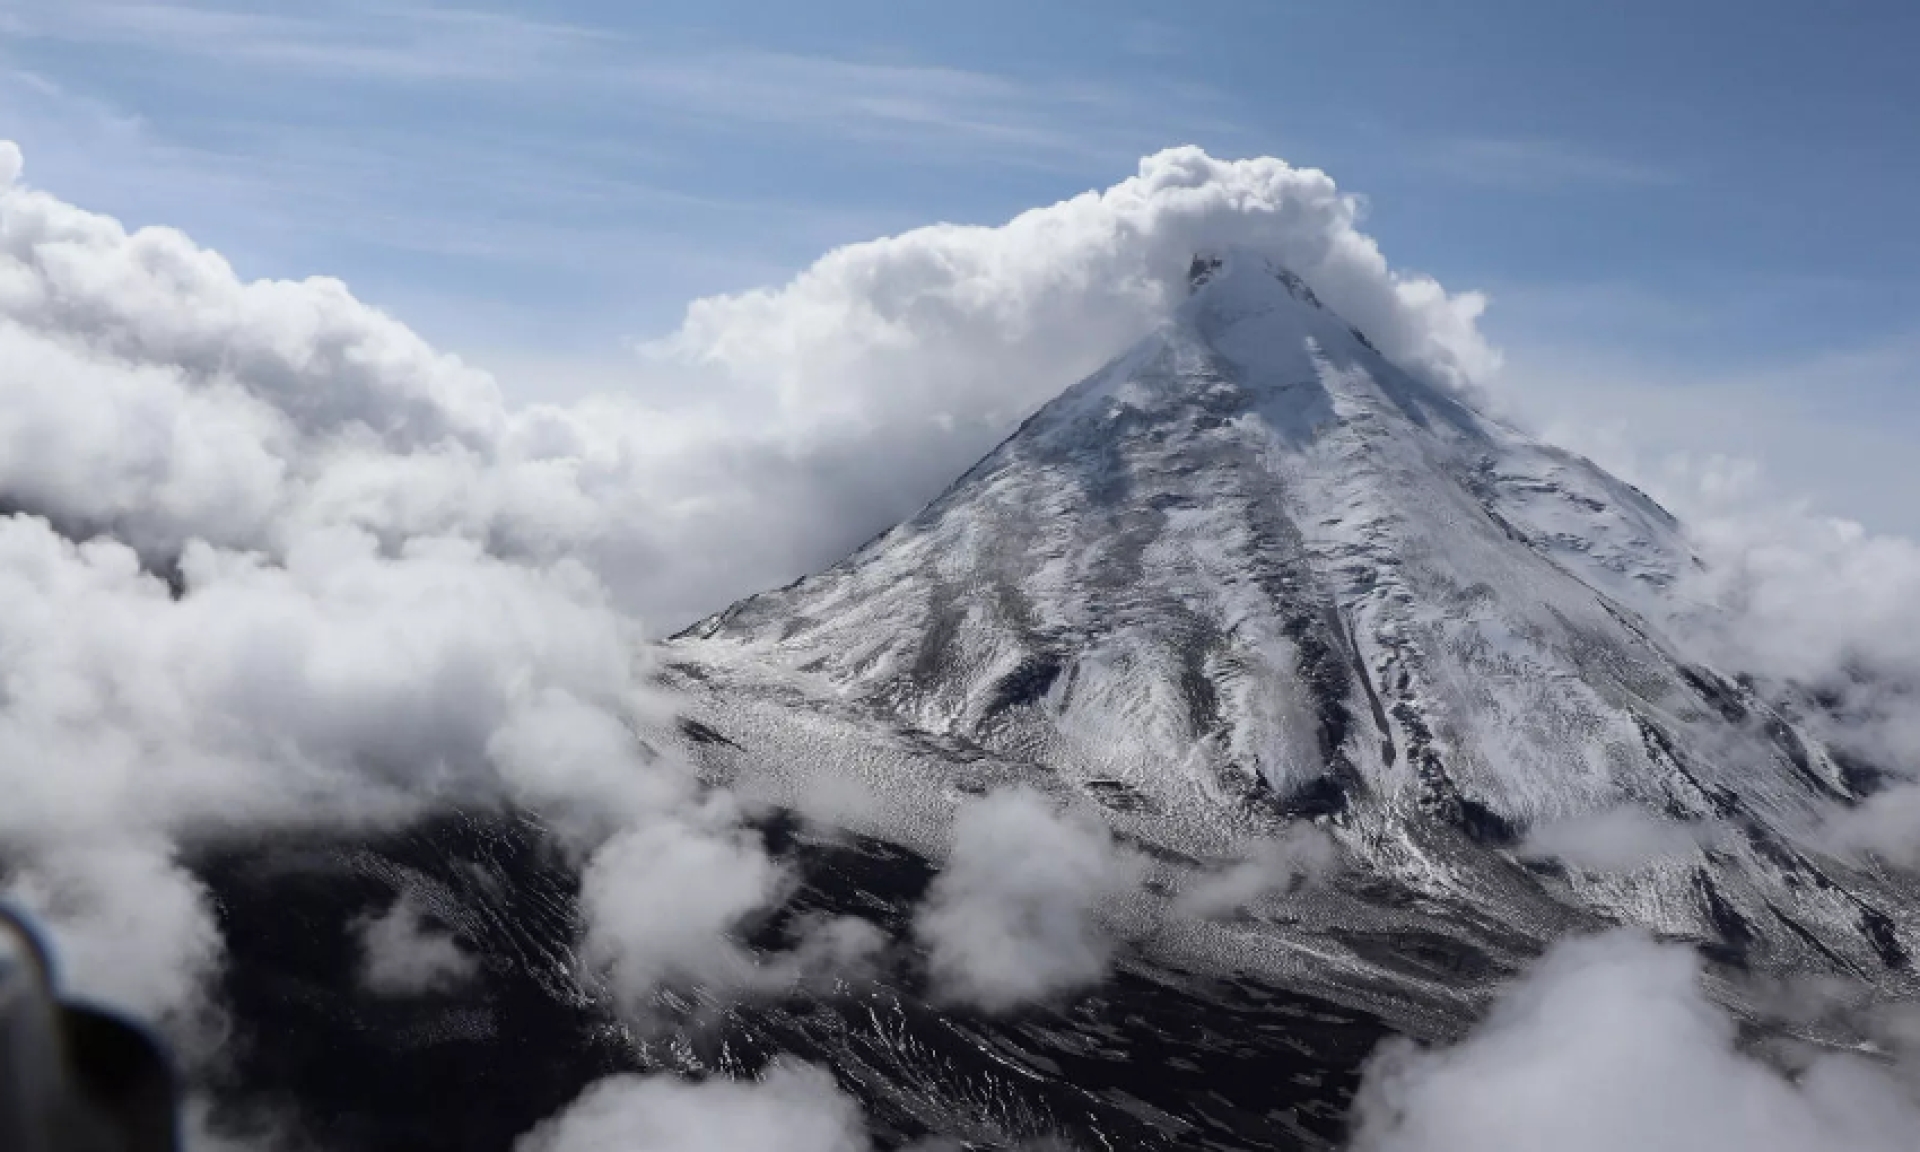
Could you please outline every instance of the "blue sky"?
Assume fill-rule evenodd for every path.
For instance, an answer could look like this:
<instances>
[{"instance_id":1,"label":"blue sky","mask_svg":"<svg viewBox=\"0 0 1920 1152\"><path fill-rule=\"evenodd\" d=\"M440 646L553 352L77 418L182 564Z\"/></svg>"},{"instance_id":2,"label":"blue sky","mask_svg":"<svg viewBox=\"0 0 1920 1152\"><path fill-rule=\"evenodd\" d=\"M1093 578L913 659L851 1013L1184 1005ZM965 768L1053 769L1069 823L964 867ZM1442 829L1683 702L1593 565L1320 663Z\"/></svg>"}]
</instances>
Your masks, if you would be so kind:
<instances>
[{"instance_id":1,"label":"blue sky","mask_svg":"<svg viewBox=\"0 0 1920 1152\"><path fill-rule=\"evenodd\" d=\"M1722 451L1758 457L1779 486L1880 526L1920 535L1920 466L1908 459L1920 433L1920 226L1920 69L1920 6L1901 3L1416 2L974 3L573 2L461 7L415 3L108 4L90 0L0 0L0 133L24 145L30 180L88 208L185 229L253 275L336 274L443 345L487 363L526 396L620 385L629 342L671 329L689 297L778 281L831 246L939 220L989 222L1127 176L1141 154L1188 141L1225 156L1267 153L1324 169L1372 204L1367 225L1394 263L1494 297L1485 328L1510 354L1508 376L1544 422L1585 447L1624 440L1643 452Z\"/></svg>"}]
</instances>

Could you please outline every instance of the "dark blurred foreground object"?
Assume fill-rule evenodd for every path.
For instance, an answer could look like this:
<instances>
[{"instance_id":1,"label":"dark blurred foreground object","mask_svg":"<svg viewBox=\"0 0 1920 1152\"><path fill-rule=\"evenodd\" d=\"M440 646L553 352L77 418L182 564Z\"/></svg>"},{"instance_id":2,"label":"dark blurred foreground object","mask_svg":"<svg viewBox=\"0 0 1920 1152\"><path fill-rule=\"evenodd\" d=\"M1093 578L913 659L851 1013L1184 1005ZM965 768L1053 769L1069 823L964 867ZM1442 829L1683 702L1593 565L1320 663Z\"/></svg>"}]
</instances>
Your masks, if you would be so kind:
<instances>
[{"instance_id":1,"label":"dark blurred foreground object","mask_svg":"<svg viewBox=\"0 0 1920 1152\"><path fill-rule=\"evenodd\" d=\"M157 1041L140 1027L100 1009L59 1000L48 952L36 931L19 912L0 903L0 1150L7 1152L178 1152L175 1082L169 1060Z\"/></svg>"}]
</instances>

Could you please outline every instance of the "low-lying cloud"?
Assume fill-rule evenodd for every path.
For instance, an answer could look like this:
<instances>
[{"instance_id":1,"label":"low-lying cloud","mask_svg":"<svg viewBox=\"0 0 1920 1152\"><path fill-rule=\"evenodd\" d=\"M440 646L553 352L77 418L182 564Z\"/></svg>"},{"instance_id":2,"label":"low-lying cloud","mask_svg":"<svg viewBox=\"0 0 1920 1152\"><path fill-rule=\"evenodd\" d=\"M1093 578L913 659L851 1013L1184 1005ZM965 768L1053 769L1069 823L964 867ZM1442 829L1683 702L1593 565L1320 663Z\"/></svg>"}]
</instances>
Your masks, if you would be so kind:
<instances>
[{"instance_id":1,"label":"low-lying cloud","mask_svg":"<svg viewBox=\"0 0 1920 1152\"><path fill-rule=\"evenodd\" d=\"M1677 460L1652 481L1677 505L1703 562L1679 586L1680 602L1702 606L1676 622L1676 631L1722 668L1759 675L1764 690L1798 697L1797 716L1836 751L1866 768L1872 793L1856 808L1834 808L1821 826L1809 830L1814 841L1829 851L1856 856L1869 853L1906 868L1920 868L1920 542L1872 532L1857 524L1769 494L1756 466L1715 459L1702 464Z\"/></svg>"},{"instance_id":2,"label":"low-lying cloud","mask_svg":"<svg viewBox=\"0 0 1920 1152\"><path fill-rule=\"evenodd\" d=\"M1393 1041L1374 1057L1355 1103L1354 1152L1616 1152L1622 1148L1679 1152L1888 1152L1909 1147L1920 1120L1920 1104L1885 1068L1852 1056L1814 1055L1792 1076L1738 1050L1736 1022L1703 994L1700 962L1688 948L1658 944L1635 930L1562 942L1499 998L1485 1020L1456 1046L1425 1051L1406 1041Z\"/></svg>"},{"instance_id":3,"label":"low-lying cloud","mask_svg":"<svg viewBox=\"0 0 1920 1152\"><path fill-rule=\"evenodd\" d=\"M571 1105L517 1140L514 1152L613 1152L637 1148L650 1152L867 1152L870 1146L860 1109L825 1070L803 1063L779 1060L758 1081L742 1082L720 1079L694 1083L667 1076L617 1075L591 1085Z\"/></svg>"},{"instance_id":4,"label":"low-lying cloud","mask_svg":"<svg viewBox=\"0 0 1920 1152\"><path fill-rule=\"evenodd\" d=\"M1580 868L1603 871L1631 871L1650 864L1692 856L1715 839L1715 829L1691 826L1663 819L1639 807L1618 807L1531 827L1518 854L1535 859L1554 859Z\"/></svg>"},{"instance_id":5,"label":"low-lying cloud","mask_svg":"<svg viewBox=\"0 0 1920 1152\"><path fill-rule=\"evenodd\" d=\"M1835 813L1821 830L1829 847L1841 852L1870 853L1920 873L1920 784L1907 780L1869 797L1860 806Z\"/></svg>"},{"instance_id":6,"label":"low-lying cloud","mask_svg":"<svg viewBox=\"0 0 1920 1152\"><path fill-rule=\"evenodd\" d=\"M1271 893L1287 893L1300 885L1318 881L1338 865L1339 849L1329 834L1306 824L1290 829L1257 847L1247 858L1211 874L1196 878L1179 894L1174 906L1177 914L1199 919L1229 918Z\"/></svg>"},{"instance_id":7,"label":"low-lying cloud","mask_svg":"<svg viewBox=\"0 0 1920 1152\"><path fill-rule=\"evenodd\" d=\"M479 971L479 959L444 928L431 924L412 898L402 893L385 912L367 918L356 926L361 948L361 984L377 996L408 997L456 991L469 982Z\"/></svg>"},{"instance_id":8,"label":"low-lying cloud","mask_svg":"<svg viewBox=\"0 0 1920 1152\"><path fill-rule=\"evenodd\" d=\"M1046 796L1030 790L1010 787L963 805L954 819L952 851L916 917L915 934L928 951L928 968L937 992L948 1000L999 1013L1099 982L1108 970L1114 948L1098 917L1102 904L1139 881L1142 862L1119 846L1104 821L1090 814L1056 808Z\"/></svg>"},{"instance_id":9,"label":"low-lying cloud","mask_svg":"<svg viewBox=\"0 0 1920 1152\"><path fill-rule=\"evenodd\" d=\"M0 817L0 835L19 870L15 890L45 912L73 962L76 987L168 1020L194 1011L222 950L198 886L170 861L171 844L292 827L387 828L447 807L482 811L516 804L538 811L585 864L586 955L599 963L612 952L621 990L747 964L729 932L737 919L784 894L782 875L731 803L635 736L654 710L638 629L613 608L593 573L569 561L539 568L501 561L465 539L413 538L388 555L361 529L322 529L296 539L279 563L194 542L182 554L174 586L143 570L134 551L106 538L75 545L38 517L0 518L0 583L9 623L0 672L10 689L0 713L0 758L11 800ZM407 919L375 922L366 939L375 986L420 984L381 956L410 941Z\"/></svg>"},{"instance_id":10,"label":"low-lying cloud","mask_svg":"<svg viewBox=\"0 0 1920 1152\"><path fill-rule=\"evenodd\" d=\"M1875 534L1848 520L1820 515L1795 504L1760 503L1750 485L1718 468L1693 479L1704 492L1691 502L1690 530L1709 566L1694 574L1690 591L1725 611L1726 632L1717 637L1731 658L1777 676L1818 683L1846 670L1913 681L1920 673L1920 543L1898 537Z\"/></svg>"},{"instance_id":11,"label":"low-lying cloud","mask_svg":"<svg viewBox=\"0 0 1920 1152\"><path fill-rule=\"evenodd\" d=\"M644 1011L646 996L665 983L697 983L721 989L738 987L750 982L756 961L730 934L747 916L775 902L785 877L753 837L742 831L718 835L683 824L655 824L620 833L595 854L582 877L580 906L589 926L583 946L584 959L632 1009Z\"/></svg>"}]
</instances>

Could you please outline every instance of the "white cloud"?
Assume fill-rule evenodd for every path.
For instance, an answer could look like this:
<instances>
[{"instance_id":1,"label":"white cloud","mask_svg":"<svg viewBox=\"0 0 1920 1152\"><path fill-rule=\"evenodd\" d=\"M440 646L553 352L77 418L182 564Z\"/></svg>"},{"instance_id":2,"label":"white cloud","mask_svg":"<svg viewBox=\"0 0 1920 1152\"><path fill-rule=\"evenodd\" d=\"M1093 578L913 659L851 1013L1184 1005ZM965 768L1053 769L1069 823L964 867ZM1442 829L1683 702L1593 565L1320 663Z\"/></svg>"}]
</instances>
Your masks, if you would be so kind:
<instances>
[{"instance_id":1,"label":"white cloud","mask_svg":"<svg viewBox=\"0 0 1920 1152\"><path fill-rule=\"evenodd\" d=\"M582 877L580 906L589 926L582 948L582 962L603 979L631 1016L646 1016L652 992L661 985L695 983L721 990L733 990L753 981L755 962L731 935L747 916L775 901L786 878L756 840L743 834L716 835L677 824L658 824L620 833L593 855Z\"/></svg>"},{"instance_id":2,"label":"white cloud","mask_svg":"<svg viewBox=\"0 0 1920 1152\"><path fill-rule=\"evenodd\" d=\"M1690 592L1701 601L1725 607L1720 646L1755 670L1807 681L1829 678L1848 668L1911 680L1920 676L1920 543L1900 537L1872 534L1854 522L1817 515L1800 507L1743 502L1739 477L1708 469L1696 481L1706 498L1698 502L1691 532L1710 567L1694 576Z\"/></svg>"},{"instance_id":3,"label":"white cloud","mask_svg":"<svg viewBox=\"0 0 1920 1152\"><path fill-rule=\"evenodd\" d=\"M1556 859L1577 867L1603 871L1630 871L1648 864L1693 855L1712 838L1707 831L1660 818L1639 807L1622 806L1531 827L1519 851L1522 856Z\"/></svg>"},{"instance_id":4,"label":"white cloud","mask_svg":"<svg viewBox=\"0 0 1920 1152\"><path fill-rule=\"evenodd\" d=\"M858 415L873 424L910 415L919 422L1000 422L1022 413L1119 351L1163 317L1185 293L1187 265L1196 250L1234 244L1260 249L1305 277L1325 301L1397 359L1445 380L1461 382L1498 362L1473 323L1485 304L1477 295L1450 296L1431 279L1391 271L1374 242L1357 228L1359 208L1325 173L1268 158L1224 162L1196 148L1175 148L1144 158L1137 175L1107 189L1024 213L1001 227L935 226L835 250L781 288L697 301L663 351L718 365L760 385L799 431Z\"/></svg>"},{"instance_id":5,"label":"white cloud","mask_svg":"<svg viewBox=\"0 0 1920 1152\"><path fill-rule=\"evenodd\" d=\"M417 539L389 558L363 533L337 529L300 537L279 566L195 543L181 559L183 593L177 598L123 546L103 539L75 546L37 518L0 518L0 586L6 596L9 642L0 653L0 670L12 688L0 712L0 759L11 801L0 815L0 835L34 843L78 832L136 828L170 835L218 826L321 821L354 824L402 819L445 799L481 800L543 785L520 760L488 756L490 739L526 723L555 695L619 716L637 689L635 636L609 608L595 580L577 565L535 570L493 560L468 541ZM596 781L575 777L564 788L593 792ZM593 798L608 803L618 784Z\"/></svg>"},{"instance_id":6,"label":"white cloud","mask_svg":"<svg viewBox=\"0 0 1920 1152\"><path fill-rule=\"evenodd\" d=\"M1858 807L1834 814L1822 829L1828 846L1843 852L1870 852L1913 870L1920 870L1920 783L1909 781L1897 784L1870 797Z\"/></svg>"},{"instance_id":7,"label":"white cloud","mask_svg":"<svg viewBox=\"0 0 1920 1152\"><path fill-rule=\"evenodd\" d=\"M397 450L440 442L483 443L500 429L498 396L487 378L434 351L400 323L358 302L336 279L241 282L224 259L168 228L145 228L130 234L108 218L85 213L17 184L6 192L4 243L0 250L7 262L0 307L9 323L82 357L164 369L184 389L231 386L281 415L289 431L316 435L356 426Z\"/></svg>"},{"instance_id":8,"label":"white cloud","mask_svg":"<svg viewBox=\"0 0 1920 1152\"><path fill-rule=\"evenodd\" d=\"M1216 919L1230 916L1270 893L1285 893L1298 884L1316 882L1339 864L1338 848L1328 834L1307 824L1290 829L1258 847L1248 858L1212 874L1197 879L1180 892L1175 904L1177 914L1202 919Z\"/></svg>"},{"instance_id":9,"label":"white cloud","mask_svg":"<svg viewBox=\"0 0 1920 1152\"><path fill-rule=\"evenodd\" d=\"M1138 881L1141 861L1118 846L1103 820L1081 811L1056 811L1047 797L1028 789L1003 789L962 806L955 818L951 853L915 918L915 933L928 950L928 965L938 993L951 1000L998 1013L1098 982L1108 970L1113 948L1098 917L1102 904Z\"/></svg>"},{"instance_id":10,"label":"white cloud","mask_svg":"<svg viewBox=\"0 0 1920 1152\"><path fill-rule=\"evenodd\" d=\"M758 1082L739 1082L718 1078L696 1083L665 1076L616 1076L595 1083L561 1113L545 1121L514 1143L516 1152L866 1152L870 1145L857 1103L838 1088L832 1076L817 1067L793 1061L777 1061Z\"/></svg>"},{"instance_id":11,"label":"white cloud","mask_svg":"<svg viewBox=\"0 0 1920 1152\"><path fill-rule=\"evenodd\" d=\"M1754 673L1826 700L1825 706L1800 708L1804 721L1828 743L1883 772L1878 791L1855 809L1834 809L1813 835L1831 851L1872 852L1913 867L1920 861L1920 685L1920 543L1904 537L1870 532L1857 523L1815 513L1804 504L1771 497L1756 466L1712 459L1672 461L1664 474L1705 566L1690 573L1678 590L1685 601L1704 606L1678 621L1678 632L1725 668Z\"/></svg>"},{"instance_id":12,"label":"white cloud","mask_svg":"<svg viewBox=\"0 0 1920 1152\"><path fill-rule=\"evenodd\" d=\"M1613 1152L1628 1148L1657 1152L1882 1152L1909 1147L1920 1116L1914 1099L1881 1069L1848 1056L1816 1056L1792 1078L1737 1049L1735 1022L1701 992L1699 961L1685 948L1659 945L1635 931L1564 941L1500 998L1484 1021L1455 1047L1424 1051L1403 1040L1386 1045L1369 1067L1355 1105L1354 1152Z\"/></svg>"},{"instance_id":13,"label":"white cloud","mask_svg":"<svg viewBox=\"0 0 1920 1152\"><path fill-rule=\"evenodd\" d=\"M407 997L456 990L478 973L479 961L446 931L430 924L414 901L403 892L386 911L357 925L362 954L361 981L370 991L382 996Z\"/></svg>"},{"instance_id":14,"label":"white cloud","mask_svg":"<svg viewBox=\"0 0 1920 1152\"><path fill-rule=\"evenodd\" d=\"M885 932L871 922L858 917L812 914L800 917L791 930L795 946L763 967L763 986L776 989L798 987L819 987L838 981L860 981L874 977L889 942Z\"/></svg>"}]
</instances>

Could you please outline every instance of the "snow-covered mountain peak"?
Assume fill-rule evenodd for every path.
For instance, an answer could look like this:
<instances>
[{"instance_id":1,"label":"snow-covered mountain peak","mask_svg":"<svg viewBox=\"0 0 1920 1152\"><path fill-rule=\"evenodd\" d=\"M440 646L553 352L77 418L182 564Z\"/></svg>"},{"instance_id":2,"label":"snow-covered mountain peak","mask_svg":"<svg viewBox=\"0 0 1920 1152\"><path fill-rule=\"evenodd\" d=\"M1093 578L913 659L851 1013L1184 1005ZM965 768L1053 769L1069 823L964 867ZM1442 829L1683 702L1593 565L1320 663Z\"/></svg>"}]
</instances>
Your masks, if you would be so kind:
<instances>
[{"instance_id":1,"label":"snow-covered mountain peak","mask_svg":"<svg viewBox=\"0 0 1920 1152\"><path fill-rule=\"evenodd\" d=\"M1251 378L1278 373L1299 377L1304 362L1317 360L1343 367L1359 360L1370 366L1380 355L1370 338L1330 309L1303 278L1273 257L1245 246L1201 250L1194 255L1189 270L1190 295L1174 313L1170 326L1187 332L1216 353L1240 365Z\"/></svg>"},{"instance_id":2,"label":"snow-covered mountain peak","mask_svg":"<svg viewBox=\"0 0 1920 1152\"><path fill-rule=\"evenodd\" d=\"M1236 249L1195 255L1190 296L1155 333L1045 406L924 510L827 571L733 606L680 637L678 663L702 686L727 684L724 710L700 722L723 735L752 695L874 718L914 746L948 751L865 781L918 811L928 805L914 774L1017 779L1092 799L1131 837L1184 857L1229 855L1294 820L1327 821L1368 868L1436 898L1548 920L1574 907L1809 965L1904 966L1907 948L1887 926L1897 894L1791 844L1827 805L1856 801L1855 784L1813 737L1732 677L1702 665L1671 632L1676 579L1695 562L1679 523L1643 494L1584 460L1508 429L1386 359L1288 270L1258 253ZM1508 855L1529 829L1626 809L1678 829L1672 841L1701 847L1627 878L1569 870L1548 886ZM818 757L794 743L777 770L805 784ZM876 765L887 756L864 744L853 761Z\"/></svg>"},{"instance_id":3,"label":"snow-covered mountain peak","mask_svg":"<svg viewBox=\"0 0 1920 1152\"><path fill-rule=\"evenodd\" d=\"M1317 309L1325 308L1304 280L1276 260L1245 246L1201 250L1195 254L1189 270L1190 295L1216 303L1235 302L1242 306L1258 304L1266 296L1278 301L1273 286L1277 285L1289 297Z\"/></svg>"}]
</instances>

